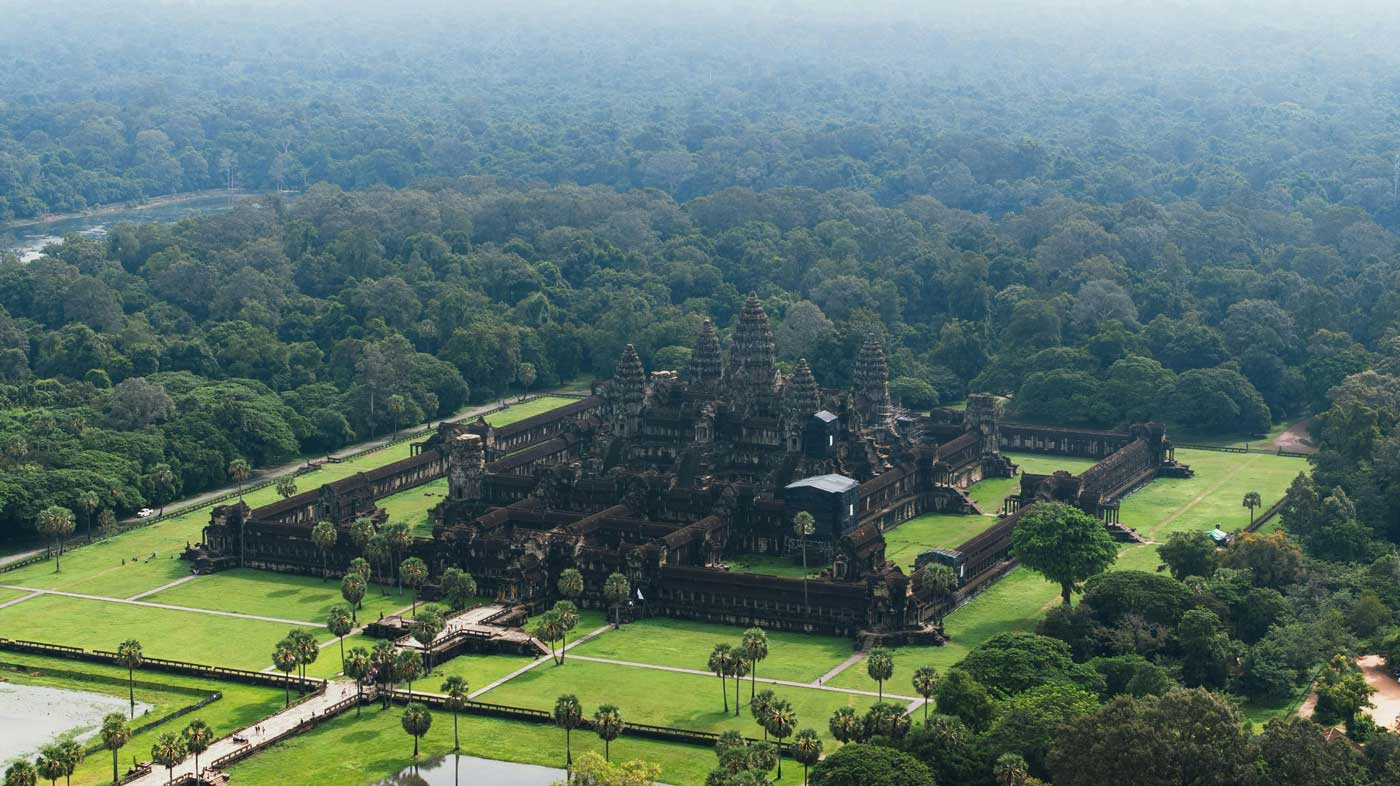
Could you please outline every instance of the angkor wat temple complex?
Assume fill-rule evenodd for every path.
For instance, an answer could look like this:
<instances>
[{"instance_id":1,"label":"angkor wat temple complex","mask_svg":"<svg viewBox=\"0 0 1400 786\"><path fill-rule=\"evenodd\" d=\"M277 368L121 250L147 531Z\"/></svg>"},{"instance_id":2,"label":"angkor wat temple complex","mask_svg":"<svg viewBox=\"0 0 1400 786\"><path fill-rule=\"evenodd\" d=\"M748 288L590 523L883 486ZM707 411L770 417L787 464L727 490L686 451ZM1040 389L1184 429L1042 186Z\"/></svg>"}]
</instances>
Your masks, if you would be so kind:
<instances>
[{"instance_id":1,"label":"angkor wat temple complex","mask_svg":"<svg viewBox=\"0 0 1400 786\"><path fill-rule=\"evenodd\" d=\"M499 428L481 421L443 424L406 459L254 510L240 504L215 507L202 544L188 555L202 571L238 565L282 571L318 571L323 558L310 539L311 527L325 519L343 530L330 562L342 570L359 554L347 533L355 518L385 519L375 500L446 476L448 495L433 511L433 535L416 538L410 551L428 562L432 575L458 565L474 575L483 594L532 607L554 601L560 571L576 566L585 575L584 605L601 606L603 580L615 571L630 577L633 595L627 614L657 615L880 639L939 638L931 621L1005 572L1014 522L1034 502L1051 499L1078 505L1127 539L1133 533L1117 521L1117 500L1160 474L1190 472L1176 464L1161 425L1145 424L1124 432L1092 432L1002 423L999 399L973 395L964 412L905 413L889 397L887 362L880 342L871 336L854 359L854 386L848 390L823 389L802 360L787 375L778 368L768 317L755 297L747 299L726 350L713 324L702 325L688 369L646 372L634 348L627 346L611 380L594 384L592 394L564 407ZM986 530L959 547L919 555L955 566L963 587L951 596L929 597L917 592L903 569L886 559L883 533L925 512L983 514L964 491L981 478L1016 475L1002 449L1092 457L1101 461L1082 475L1027 476ZM822 577L808 580L730 570L726 562L744 554L794 559L805 549L808 562ZM793 517L802 510L814 515L816 531L804 540L793 534Z\"/></svg>"}]
</instances>

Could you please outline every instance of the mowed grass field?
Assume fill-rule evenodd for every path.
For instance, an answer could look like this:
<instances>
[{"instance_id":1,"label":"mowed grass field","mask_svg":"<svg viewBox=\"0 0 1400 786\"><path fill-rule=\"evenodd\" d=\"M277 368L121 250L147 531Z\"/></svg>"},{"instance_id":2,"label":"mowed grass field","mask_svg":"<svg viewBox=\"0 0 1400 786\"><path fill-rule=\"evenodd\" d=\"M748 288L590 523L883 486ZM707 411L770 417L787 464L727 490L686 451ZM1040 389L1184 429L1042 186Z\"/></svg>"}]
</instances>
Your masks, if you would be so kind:
<instances>
[{"instance_id":1,"label":"mowed grass field","mask_svg":"<svg viewBox=\"0 0 1400 786\"><path fill-rule=\"evenodd\" d=\"M571 650L572 654L662 666L705 671L712 648L719 643L739 644L744 628L662 618L649 618L605 633ZM851 639L773 631L768 631L769 657L758 664L757 677L800 682L812 682L840 664L854 653Z\"/></svg>"},{"instance_id":2,"label":"mowed grass field","mask_svg":"<svg viewBox=\"0 0 1400 786\"><path fill-rule=\"evenodd\" d=\"M323 624L331 609L344 603L340 590L340 576L323 581L316 577L281 574L249 569L234 569L214 574L194 577L175 587L144 597L143 601L202 609L208 609L259 616L267 616ZM407 588L401 591L376 585L369 587L356 614L362 620L373 620L381 614L391 614L412 605L412 594Z\"/></svg>"},{"instance_id":3,"label":"mowed grass field","mask_svg":"<svg viewBox=\"0 0 1400 786\"><path fill-rule=\"evenodd\" d=\"M223 697L196 712L135 736L119 753L120 768L124 772L133 759L149 760L151 747L160 733L182 730L190 720L201 719L211 726L216 736L222 736L255 723L281 709L284 703L284 694L281 689L210 680L143 670L136 673L136 700L153 705L152 716L157 717L197 701L196 697L141 685L146 682L198 690L204 693L220 692ZM3 679L17 683L63 688L127 698L126 670L122 668L6 651L0 653L0 662L23 666L22 670L7 668L0 672ZM74 786L111 783L111 758L110 751L102 750L89 756L78 768L71 779ZM58 671L78 672L95 680L54 674Z\"/></svg>"}]
</instances>

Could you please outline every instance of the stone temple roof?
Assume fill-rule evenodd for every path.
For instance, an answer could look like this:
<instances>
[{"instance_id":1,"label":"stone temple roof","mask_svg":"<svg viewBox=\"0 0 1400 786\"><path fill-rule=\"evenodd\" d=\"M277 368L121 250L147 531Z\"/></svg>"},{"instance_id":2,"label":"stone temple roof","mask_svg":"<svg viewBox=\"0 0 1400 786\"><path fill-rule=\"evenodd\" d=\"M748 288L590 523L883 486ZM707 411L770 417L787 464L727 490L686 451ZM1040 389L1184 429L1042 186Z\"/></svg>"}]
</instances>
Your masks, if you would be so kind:
<instances>
[{"instance_id":1,"label":"stone temple roof","mask_svg":"<svg viewBox=\"0 0 1400 786\"><path fill-rule=\"evenodd\" d=\"M827 492L837 493L849 491L858 487L859 483L853 479L835 473L801 479L790 484L784 488L789 489L812 487Z\"/></svg>"},{"instance_id":2,"label":"stone temple roof","mask_svg":"<svg viewBox=\"0 0 1400 786\"><path fill-rule=\"evenodd\" d=\"M827 410L822 410L816 413L812 416L828 423L838 420L839 417Z\"/></svg>"}]
</instances>

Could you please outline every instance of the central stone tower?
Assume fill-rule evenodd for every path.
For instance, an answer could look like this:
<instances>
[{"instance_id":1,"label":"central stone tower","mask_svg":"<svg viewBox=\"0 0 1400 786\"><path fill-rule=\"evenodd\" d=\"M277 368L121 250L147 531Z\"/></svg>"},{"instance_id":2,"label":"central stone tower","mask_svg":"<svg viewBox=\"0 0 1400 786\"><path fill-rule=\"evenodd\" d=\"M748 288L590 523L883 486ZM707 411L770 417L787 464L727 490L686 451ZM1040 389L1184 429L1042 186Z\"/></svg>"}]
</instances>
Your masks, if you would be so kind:
<instances>
[{"instance_id":1,"label":"central stone tower","mask_svg":"<svg viewBox=\"0 0 1400 786\"><path fill-rule=\"evenodd\" d=\"M737 405L746 414L764 411L770 406L778 385L775 342L767 314L755 294L750 294L743 307L734 333L727 376Z\"/></svg>"}]
</instances>

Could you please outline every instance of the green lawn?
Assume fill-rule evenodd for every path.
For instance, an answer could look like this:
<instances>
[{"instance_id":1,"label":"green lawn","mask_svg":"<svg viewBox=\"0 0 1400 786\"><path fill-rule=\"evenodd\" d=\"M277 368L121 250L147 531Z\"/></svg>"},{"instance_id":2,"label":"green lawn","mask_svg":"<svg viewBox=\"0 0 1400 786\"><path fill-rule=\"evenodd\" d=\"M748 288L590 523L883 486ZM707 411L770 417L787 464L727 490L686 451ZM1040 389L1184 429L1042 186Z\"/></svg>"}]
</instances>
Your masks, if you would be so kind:
<instances>
[{"instance_id":1,"label":"green lawn","mask_svg":"<svg viewBox=\"0 0 1400 786\"><path fill-rule=\"evenodd\" d=\"M661 618L651 618L607 632L571 651L580 655L673 667L705 670L710 652L716 643L738 644L743 632L743 628ZM758 666L758 677L804 682L814 681L853 654L853 644L849 639L805 634L769 631L769 656Z\"/></svg>"},{"instance_id":2,"label":"green lawn","mask_svg":"<svg viewBox=\"0 0 1400 786\"><path fill-rule=\"evenodd\" d=\"M617 705L625 718L634 722L713 732L736 730L747 736L759 736L762 732L747 709L741 710L739 718L734 716L734 681L726 680L730 710L726 715L719 678L574 660L560 667L542 665L479 697L481 701L549 710L559 695L574 693L589 713L603 702ZM835 745L829 735L828 720L837 707L852 706L863 712L876 698L814 689L771 685L767 687L793 704L800 728L810 726L820 732L829 749ZM747 702L751 687L746 681L739 690L742 701Z\"/></svg>"},{"instance_id":3,"label":"green lawn","mask_svg":"<svg viewBox=\"0 0 1400 786\"><path fill-rule=\"evenodd\" d=\"M436 664L432 675L425 685L426 690L438 692L442 681L449 676L459 676L465 678L471 691L480 690L490 684L531 663L533 659L527 656L506 654L463 654L442 663ZM553 668L548 663L535 668ZM566 659L566 665L572 665Z\"/></svg>"},{"instance_id":4,"label":"green lawn","mask_svg":"<svg viewBox=\"0 0 1400 786\"><path fill-rule=\"evenodd\" d=\"M377 501L378 505L385 510L390 521L409 525L415 536L430 537L432 533L432 523L428 512L443 500L448 493L449 483L448 478L441 478L425 484L388 496Z\"/></svg>"},{"instance_id":5,"label":"green lawn","mask_svg":"<svg viewBox=\"0 0 1400 786\"><path fill-rule=\"evenodd\" d=\"M494 411L485 415L486 422L498 427L510 424L529 417L547 412L578 400L576 398L557 396L543 396L523 403L512 403L505 409Z\"/></svg>"},{"instance_id":6,"label":"green lawn","mask_svg":"<svg viewBox=\"0 0 1400 786\"><path fill-rule=\"evenodd\" d=\"M231 767L232 781L243 786L285 786L289 783L322 786L362 786L392 777L411 764L412 742L400 726L402 707L395 706L385 711L367 707L359 719L351 712ZM564 733L551 725L462 714L459 719L462 754L560 768L564 766ZM611 744L613 760L639 759L661 765L663 782L679 786L701 786L716 760L710 749L624 736ZM450 754L453 744L453 724L451 715L435 710L431 729L420 743L422 758ZM572 749L575 757L588 750L602 754L603 744L594 734L582 732L572 735ZM801 783L801 767L786 763L782 784ZM463 767L464 781L471 782L471 770ZM597 705L585 704L585 711L590 717Z\"/></svg>"},{"instance_id":7,"label":"green lawn","mask_svg":"<svg viewBox=\"0 0 1400 786\"><path fill-rule=\"evenodd\" d=\"M340 592L339 577L323 582L320 578L243 569L235 569L215 574L197 577L180 585L141 599L150 602L311 622L321 624L334 606L345 604ZM412 605L412 595L407 589L400 593L391 589L389 595L383 596L380 585L372 585L362 601L362 608L356 612L361 621L373 620L381 613L387 615Z\"/></svg>"},{"instance_id":8,"label":"green lawn","mask_svg":"<svg viewBox=\"0 0 1400 786\"><path fill-rule=\"evenodd\" d=\"M204 692L220 691L223 697L195 713L150 730L133 738L119 755L123 771L134 759L149 760L151 747L159 733L181 730L190 721L197 718L209 723L218 737L250 725L282 709L284 701L283 690L208 680L146 670L137 672L136 680L194 689ZM0 653L0 660L26 665L26 673L4 672L3 678L17 682L66 687L125 698L127 694L125 684L126 672L123 668L4 651ZM111 783L111 754L105 750L88 757L71 778L75 786ZM136 700L156 705L156 713L161 714L197 700L193 698L137 686ZM46 669L82 672L109 680L92 682L45 676ZM31 671L39 671L39 678L28 676Z\"/></svg>"},{"instance_id":9,"label":"green lawn","mask_svg":"<svg viewBox=\"0 0 1400 786\"><path fill-rule=\"evenodd\" d=\"M886 544L886 557L907 570L911 570L918 554L933 548L954 548L997 522L996 517L981 515L940 514L925 514L902 524L884 533Z\"/></svg>"},{"instance_id":10,"label":"green lawn","mask_svg":"<svg viewBox=\"0 0 1400 786\"><path fill-rule=\"evenodd\" d=\"M818 577L823 566L817 562L814 555L809 555L808 569L804 572L802 564L796 560L772 555L744 554L729 560L728 564L732 572L764 575L789 578Z\"/></svg>"},{"instance_id":11,"label":"green lawn","mask_svg":"<svg viewBox=\"0 0 1400 786\"><path fill-rule=\"evenodd\" d=\"M94 649L113 650L125 639L138 638L148 656L191 661L206 664L260 670L269 665L274 645L292 628L284 624L59 596L42 596L0 611L0 636ZM331 637L322 627L313 630L321 641Z\"/></svg>"}]
</instances>

